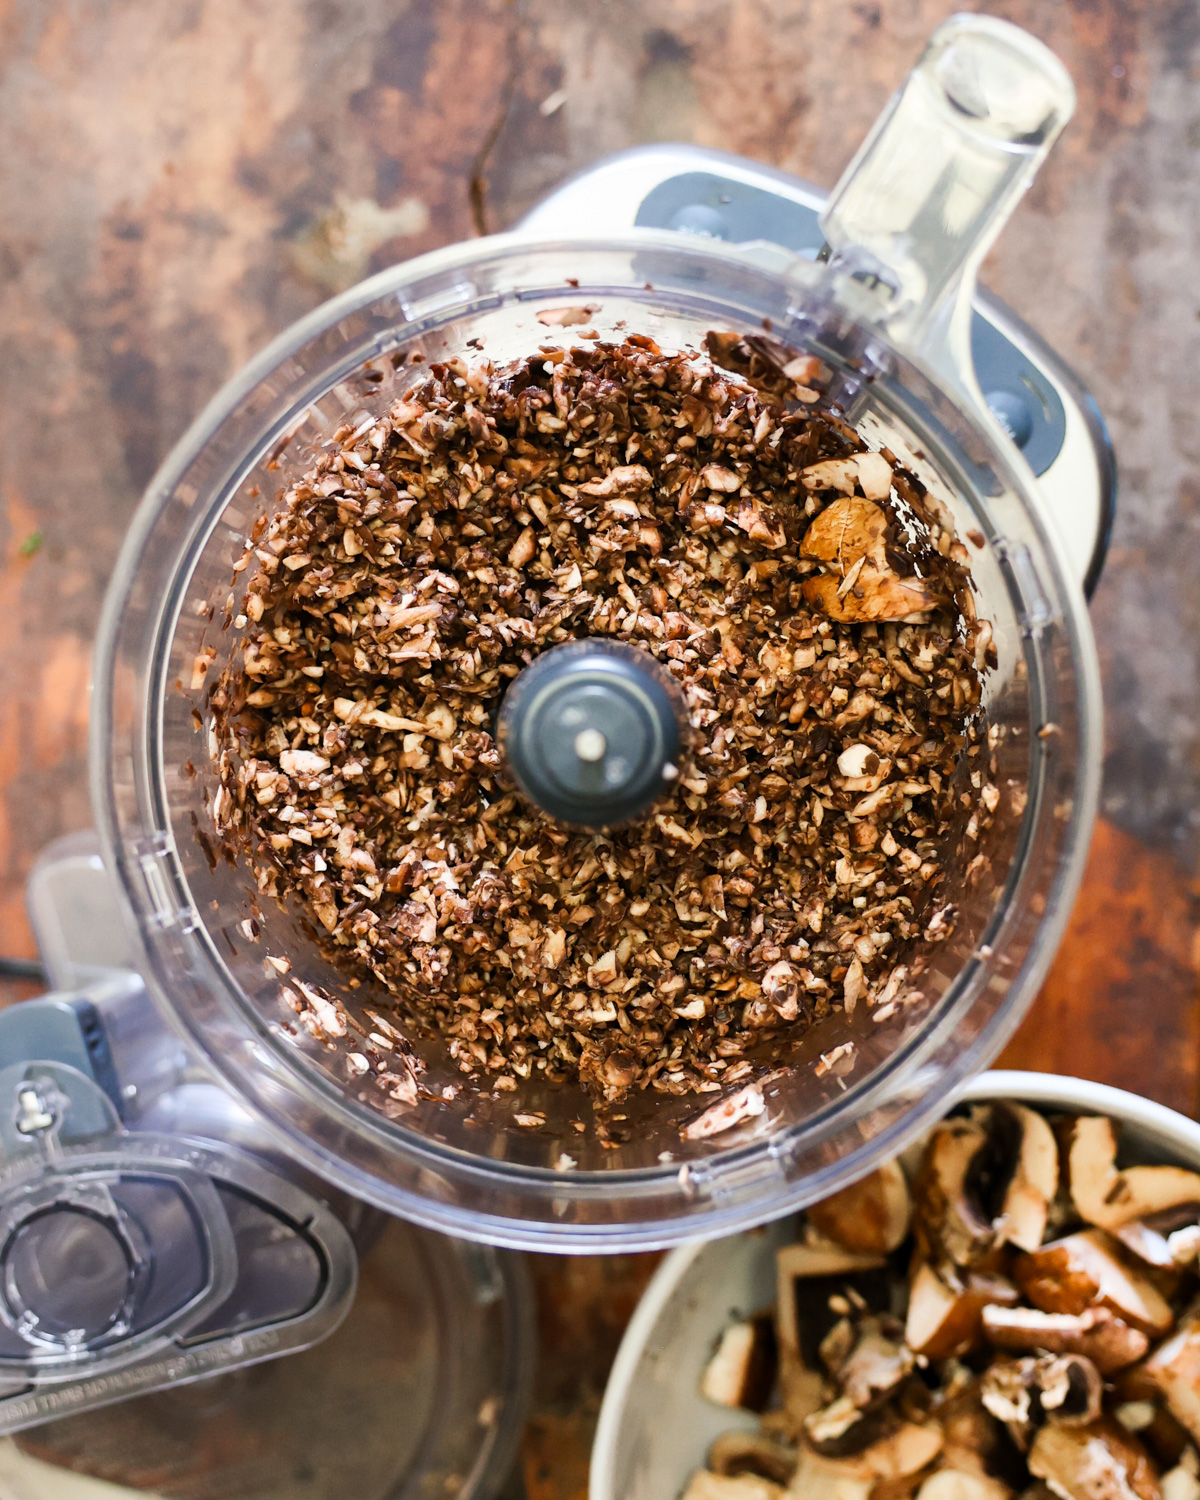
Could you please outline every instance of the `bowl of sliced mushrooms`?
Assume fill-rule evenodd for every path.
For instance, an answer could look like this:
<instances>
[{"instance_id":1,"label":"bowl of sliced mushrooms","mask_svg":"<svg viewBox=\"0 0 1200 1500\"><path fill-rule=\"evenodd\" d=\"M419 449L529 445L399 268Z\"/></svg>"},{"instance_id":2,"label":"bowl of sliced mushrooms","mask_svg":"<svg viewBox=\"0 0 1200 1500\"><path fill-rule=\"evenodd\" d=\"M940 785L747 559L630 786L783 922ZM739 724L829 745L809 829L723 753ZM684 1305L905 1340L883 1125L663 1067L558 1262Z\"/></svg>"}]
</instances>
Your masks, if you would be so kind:
<instances>
[{"instance_id":1,"label":"bowl of sliced mushrooms","mask_svg":"<svg viewBox=\"0 0 1200 1500\"><path fill-rule=\"evenodd\" d=\"M1116 1089L1053 1075L994 1071L975 1080L934 1130L864 1179L796 1216L731 1238L682 1246L663 1261L628 1328L606 1392L592 1460L590 1500L1115 1500L1200 1500L1200 1126L1168 1109Z\"/></svg>"}]
</instances>

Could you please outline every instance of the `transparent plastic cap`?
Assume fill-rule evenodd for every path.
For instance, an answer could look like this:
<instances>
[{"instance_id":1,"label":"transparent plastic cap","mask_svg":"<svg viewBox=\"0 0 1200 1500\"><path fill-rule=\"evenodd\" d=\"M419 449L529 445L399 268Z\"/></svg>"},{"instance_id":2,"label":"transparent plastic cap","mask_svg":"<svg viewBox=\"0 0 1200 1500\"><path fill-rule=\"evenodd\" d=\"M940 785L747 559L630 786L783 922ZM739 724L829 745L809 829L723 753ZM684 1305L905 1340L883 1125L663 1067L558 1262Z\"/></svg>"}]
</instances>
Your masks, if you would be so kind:
<instances>
[{"instance_id":1,"label":"transparent plastic cap","mask_svg":"<svg viewBox=\"0 0 1200 1500\"><path fill-rule=\"evenodd\" d=\"M771 245L739 248L651 230L594 240L493 237L436 253L385 272L326 305L282 336L214 400L153 480L114 575L97 652L93 768L96 814L152 988L224 1082L296 1156L355 1195L452 1233L505 1244L574 1251L648 1247L763 1220L827 1194L887 1156L942 1111L950 1094L994 1056L1027 1007L1052 956L1080 876L1096 799L1100 694L1086 610L1028 469L987 413L953 337L958 306L971 296L975 250L996 231L1071 108L1060 88L1055 126L1022 150L1020 172L974 176L986 204L969 215L953 257L931 240L917 208L891 223L878 183L855 208L853 176L834 196L828 220L833 259L817 267ZM643 331L665 350L700 349L710 329L761 332L821 359L832 374L829 393L871 447L887 447L920 477L948 527L971 538L976 612L991 622L998 661L984 688L1004 799L982 869L956 871L952 891L958 926L922 982L930 1003L915 1022L881 1026L837 1013L813 1029L792 1064L763 1083L765 1111L735 1132L687 1141L681 1127L713 1098L633 1097L603 1145L585 1125L593 1106L575 1090L528 1085L517 1097L467 1089L440 1044L412 1038L428 1087L415 1104L385 1100L353 1072L343 1050L296 1027L271 956L291 963L287 983L316 984L361 1006L305 935L296 915L258 898L250 869L217 859L209 836L213 793L206 688L229 662L238 634L225 620L233 566L255 521L338 427L385 410L423 369L395 356L470 357L476 339L498 365L548 341L538 310L584 304L601 339ZM1039 68L1053 83L1062 69L1038 43L1008 46L1016 29L992 21L1013 67ZM954 135L918 115L912 126L961 166ZM907 284L895 245L926 266L925 290ZM853 1070L815 1065L848 1040L855 1042ZM888 117L866 147L863 170L890 146ZM957 18L949 43L979 40L976 18ZM941 32L931 45L934 66L955 76ZM537 1129L514 1122L514 1110L546 1117ZM193 675L199 653L216 653L206 674ZM904 120L911 81L889 119ZM887 234L869 230L872 201ZM871 241L862 259L848 235Z\"/></svg>"}]
</instances>

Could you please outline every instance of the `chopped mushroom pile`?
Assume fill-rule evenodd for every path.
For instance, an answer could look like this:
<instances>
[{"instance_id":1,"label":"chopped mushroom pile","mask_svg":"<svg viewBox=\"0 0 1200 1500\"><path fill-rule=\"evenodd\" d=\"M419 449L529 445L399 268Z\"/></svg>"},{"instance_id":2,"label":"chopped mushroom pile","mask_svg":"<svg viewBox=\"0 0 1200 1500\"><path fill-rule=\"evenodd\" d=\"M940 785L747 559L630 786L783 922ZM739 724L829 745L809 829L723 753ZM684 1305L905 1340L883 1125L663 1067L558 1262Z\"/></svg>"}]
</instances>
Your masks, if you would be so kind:
<instances>
[{"instance_id":1,"label":"chopped mushroom pile","mask_svg":"<svg viewBox=\"0 0 1200 1500\"><path fill-rule=\"evenodd\" d=\"M1123 1164L1117 1127L1107 1116L1045 1116L1018 1103L973 1105L939 1125L922 1147L806 1212L797 1242L778 1250L778 1305L726 1329L703 1375L702 1394L711 1402L760 1414L760 1428L723 1433L685 1491L690 1500L1037 1500L1200 1500L1200 1174L1173 1166Z\"/></svg>"},{"instance_id":2,"label":"chopped mushroom pile","mask_svg":"<svg viewBox=\"0 0 1200 1500\"><path fill-rule=\"evenodd\" d=\"M710 335L711 363L631 334L622 345L554 346L505 367L449 360L382 414L345 428L256 528L240 561L240 648L209 694L220 784L212 812L227 855L249 859L263 893L296 899L328 957L357 983L388 992L406 1031L443 1037L457 1069L505 1091L525 1080L576 1081L609 1102L641 1088L672 1094L715 1093L767 1070L772 1057L836 1009L884 1022L925 1001L920 980L930 949L948 938L956 917L947 866L982 880L989 861L980 844L1002 798L981 707L981 673L996 662L988 624L975 618L964 547L918 481L815 401L816 359L771 364L755 339ZM585 634L636 644L670 672L688 706L689 749L667 796L638 824L599 835L559 826L522 800L506 774L491 728L504 690L536 653ZM361 1032L363 1071L393 1079L395 1058L372 1049L369 1027L330 996L324 1012L284 994L319 1041Z\"/></svg>"}]
</instances>

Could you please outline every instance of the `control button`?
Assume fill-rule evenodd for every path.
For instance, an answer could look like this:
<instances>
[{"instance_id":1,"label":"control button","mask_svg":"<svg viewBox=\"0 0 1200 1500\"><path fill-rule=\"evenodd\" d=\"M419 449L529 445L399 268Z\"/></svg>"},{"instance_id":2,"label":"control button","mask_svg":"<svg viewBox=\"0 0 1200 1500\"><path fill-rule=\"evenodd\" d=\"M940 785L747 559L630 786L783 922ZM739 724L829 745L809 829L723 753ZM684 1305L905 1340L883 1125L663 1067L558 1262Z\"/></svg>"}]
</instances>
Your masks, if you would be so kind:
<instances>
[{"instance_id":1,"label":"control button","mask_svg":"<svg viewBox=\"0 0 1200 1500\"><path fill-rule=\"evenodd\" d=\"M1029 404L1024 398L1008 390L998 390L985 393L985 400L989 409L1015 445L1023 450L1029 442L1034 430L1034 416Z\"/></svg>"},{"instance_id":2,"label":"control button","mask_svg":"<svg viewBox=\"0 0 1200 1500\"><path fill-rule=\"evenodd\" d=\"M725 216L716 209L704 204L690 204L679 209L670 217L667 227L674 230L719 239L728 239L728 228Z\"/></svg>"}]
</instances>

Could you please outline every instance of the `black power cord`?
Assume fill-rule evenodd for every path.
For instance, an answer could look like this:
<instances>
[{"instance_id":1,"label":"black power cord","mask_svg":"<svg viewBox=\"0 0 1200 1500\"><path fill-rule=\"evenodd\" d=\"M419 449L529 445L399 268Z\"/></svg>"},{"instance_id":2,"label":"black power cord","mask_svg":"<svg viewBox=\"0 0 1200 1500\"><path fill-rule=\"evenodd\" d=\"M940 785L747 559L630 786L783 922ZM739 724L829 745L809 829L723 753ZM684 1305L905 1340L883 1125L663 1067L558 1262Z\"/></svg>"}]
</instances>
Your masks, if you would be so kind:
<instances>
[{"instance_id":1,"label":"black power cord","mask_svg":"<svg viewBox=\"0 0 1200 1500\"><path fill-rule=\"evenodd\" d=\"M44 964L39 960L8 957L0 956L0 980L25 981L44 983L47 977Z\"/></svg>"}]
</instances>

